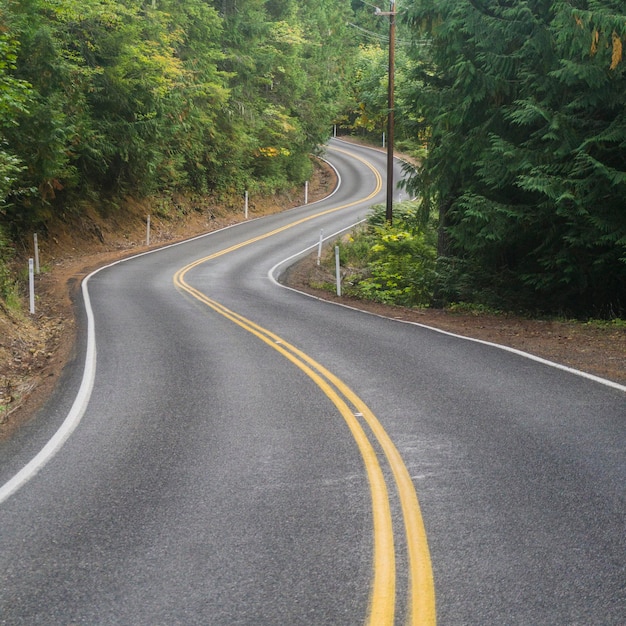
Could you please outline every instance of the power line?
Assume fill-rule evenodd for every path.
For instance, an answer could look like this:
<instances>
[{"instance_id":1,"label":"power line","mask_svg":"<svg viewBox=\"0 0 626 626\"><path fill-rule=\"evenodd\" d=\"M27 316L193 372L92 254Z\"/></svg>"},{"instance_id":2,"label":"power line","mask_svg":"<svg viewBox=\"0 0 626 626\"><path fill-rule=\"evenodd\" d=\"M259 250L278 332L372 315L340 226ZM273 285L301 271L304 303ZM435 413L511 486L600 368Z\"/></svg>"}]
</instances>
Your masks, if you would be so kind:
<instances>
[{"instance_id":1,"label":"power line","mask_svg":"<svg viewBox=\"0 0 626 626\"><path fill-rule=\"evenodd\" d=\"M387 44L389 43L389 36L371 31L364 28L354 23L348 22L347 25L352 27L375 39ZM397 40L396 43L405 46L410 46L414 44L421 45L425 45L427 42L427 40L418 40L414 41L408 40Z\"/></svg>"},{"instance_id":2,"label":"power line","mask_svg":"<svg viewBox=\"0 0 626 626\"><path fill-rule=\"evenodd\" d=\"M371 31L364 28L354 23L348 22L347 25L352 27L375 39L387 44L389 43L389 36ZM424 46L429 44L431 42L427 39L419 39L415 40L396 40L396 43L405 46L409 46L413 45Z\"/></svg>"}]
</instances>

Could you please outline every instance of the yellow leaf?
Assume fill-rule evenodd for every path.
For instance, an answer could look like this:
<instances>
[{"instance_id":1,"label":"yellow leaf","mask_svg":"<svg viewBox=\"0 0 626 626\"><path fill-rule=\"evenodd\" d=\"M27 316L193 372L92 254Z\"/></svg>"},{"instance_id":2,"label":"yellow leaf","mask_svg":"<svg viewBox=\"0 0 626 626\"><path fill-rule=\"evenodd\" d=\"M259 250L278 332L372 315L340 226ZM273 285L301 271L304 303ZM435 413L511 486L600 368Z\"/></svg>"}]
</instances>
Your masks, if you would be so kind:
<instances>
[{"instance_id":1,"label":"yellow leaf","mask_svg":"<svg viewBox=\"0 0 626 626\"><path fill-rule=\"evenodd\" d=\"M592 36L591 50L590 51L591 56L593 56L596 54L599 40L599 31L596 29L594 29Z\"/></svg>"},{"instance_id":2,"label":"yellow leaf","mask_svg":"<svg viewBox=\"0 0 626 626\"><path fill-rule=\"evenodd\" d=\"M616 68L622 60L623 56L623 48L621 39L614 30L613 32L612 37L613 48L612 51L612 60L610 68L612 70L616 69Z\"/></svg>"}]
</instances>

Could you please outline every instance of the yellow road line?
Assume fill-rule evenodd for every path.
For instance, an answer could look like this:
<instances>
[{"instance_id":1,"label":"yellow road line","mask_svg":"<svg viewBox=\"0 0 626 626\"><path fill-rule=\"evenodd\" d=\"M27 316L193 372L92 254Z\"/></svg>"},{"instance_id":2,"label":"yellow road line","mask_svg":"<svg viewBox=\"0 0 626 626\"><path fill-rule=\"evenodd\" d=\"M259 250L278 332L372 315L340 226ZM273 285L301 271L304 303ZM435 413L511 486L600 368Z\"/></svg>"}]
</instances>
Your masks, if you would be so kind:
<instances>
[{"instance_id":1,"label":"yellow road line","mask_svg":"<svg viewBox=\"0 0 626 626\"><path fill-rule=\"evenodd\" d=\"M175 280L176 285L217 312L254 335L284 356L312 379L337 408L347 424L356 442L364 462L370 487L372 504L374 535L374 577L371 594L368 625L373 626L392 626L394 622L395 598L395 555L392 522L388 493L384 476L375 451L350 407L331 385L320 375L326 371L310 358L304 359L299 358L302 353L276 335L266 330L209 298L186 283L183 277L189 266L177 274Z\"/></svg>"},{"instance_id":2,"label":"yellow road line","mask_svg":"<svg viewBox=\"0 0 626 626\"><path fill-rule=\"evenodd\" d=\"M376 453L354 413L360 413L381 446L393 474L402 507L409 560L409 594L407 624L414 626L432 625L436 623L434 583L426 534L417 497L410 475L396 447L376 417L365 403L337 377L310 357L275 334L214 301L184 281L186 273L201 264L310 220L354 205L374 197L382 187L381 175L365 160L345 152L368 166L375 174L377 182L375 191L366 198L321 212L201 258L178 271L174 277L175 284L181 289L254 335L282 354L312 379L333 403L344 418L355 440L364 461L371 491L374 529L374 573L367 626L393 625L395 606L395 552L388 491ZM354 411L350 409L348 402L354 407Z\"/></svg>"},{"instance_id":3,"label":"yellow road line","mask_svg":"<svg viewBox=\"0 0 626 626\"><path fill-rule=\"evenodd\" d=\"M376 181L375 189L365 198L313 214L290 223L286 225L234 245L197 260L185 268L185 270L191 269L208 261L219 257L265 239L294 227L312 220L356 205L357 204L370 200L378 194L382 188L382 178L379 172L367 161L350 153L340 149L332 148L332 150L350 155L364 164L374 173Z\"/></svg>"}]
</instances>

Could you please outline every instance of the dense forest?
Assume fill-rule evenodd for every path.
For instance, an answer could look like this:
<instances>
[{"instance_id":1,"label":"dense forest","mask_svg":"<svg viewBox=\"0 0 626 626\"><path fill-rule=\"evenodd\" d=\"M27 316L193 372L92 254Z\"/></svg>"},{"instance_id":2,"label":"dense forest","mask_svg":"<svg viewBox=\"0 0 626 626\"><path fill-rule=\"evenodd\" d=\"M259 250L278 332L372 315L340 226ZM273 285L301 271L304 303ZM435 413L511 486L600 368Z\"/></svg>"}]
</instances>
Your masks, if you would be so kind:
<instances>
[{"instance_id":1,"label":"dense forest","mask_svg":"<svg viewBox=\"0 0 626 626\"><path fill-rule=\"evenodd\" d=\"M170 189L186 189L200 193L230 188L242 191L255 185L268 190L306 180L310 167L309 154L327 137L342 96L341 58L345 55L347 10L334 1L256 0L146 0L16 0L2 3L2 86L1 117L3 140L1 158L5 223L14 228L50 218L60 205L73 206L83 199L153 193Z\"/></svg>"},{"instance_id":2,"label":"dense forest","mask_svg":"<svg viewBox=\"0 0 626 626\"><path fill-rule=\"evenodd\" d=\"M407 80L412 93L406 103L417 120L413 131L426 139L429 153L412 185L436 209L439 228L440 292L446 300L479 298L497 305L541 311L600 316L623 315L626 310L626 61L623 57L623 44L626 40L626 13L623 0L542 0L492 1L425 0L407 3L406 19L416 33L425 33L431 45L414 50L415 62Z\"/></svg>"},{"instance_id":3,"label":"dense forest","mask_svg":"<svg viewBox=\"0 0 626 626\"><path fill-rule=\"evenodd\" d=\"M333 127L379 141L387 115L388 18L374 15L374 3L353 0L0 0L0 293L13 279L4 268L12 253L11 242L27 230L90 207L119 207L121 199L179 192L193 194L239 194L246 190L270 193L304 182L311 175L311 157L328 138ZM585 316L624 316L626 307L626 78L622 47L626 39L626 14L621 0L397 0L396 102L395 111L397 145L420 161L408 184L419 200L415 210L402 210L392 237L388 225L373 222L369 246L392 256L372 259L380 274L393 267L395 285L405 279L404 304L476 303L503 309ZM419 302L410 298L415 283L419 285ZM385 279L368 284L385 291Z\"/></svg>"}]
</instances>

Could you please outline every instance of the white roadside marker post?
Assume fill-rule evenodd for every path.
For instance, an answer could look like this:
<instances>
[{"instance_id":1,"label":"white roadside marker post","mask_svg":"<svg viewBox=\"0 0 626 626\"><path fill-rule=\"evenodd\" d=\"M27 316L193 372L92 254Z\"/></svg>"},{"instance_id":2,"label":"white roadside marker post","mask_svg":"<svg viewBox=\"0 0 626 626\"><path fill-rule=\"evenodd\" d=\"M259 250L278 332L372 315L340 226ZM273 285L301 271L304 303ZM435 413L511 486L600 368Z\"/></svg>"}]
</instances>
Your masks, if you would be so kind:
<instances>
[{"instance_id":1,"label":"white roadside marker post","mask_svg":"<svg viewBox=\"0 0 626 626\"><path fill-rule=\"evenodd\" d=\"M318 247L317 258L317 265L319 266L321 262L321 258L323 239L323 229L321 229L320 232Z\"/></svg>"},{"instance_id":2,"label":"white roadside marker post","mask_svg":"<svg viewBox=\"0 0 626 626\"><path fill-rule=\"evenodd\" d=\"M341 292L341 284L340 263L340 259L339 248L337 245L335 248L335 254L336 276L336 286L337 296L341 297L342 293Z\"/></svg>"},{"instance_id":3,"label":"white roadside marker post","mask_svg":"<svg viewBox=\"0 0 626 626\"><path fill-rule=\"evenodd\" d=\"M33 315L35 314L35 301L34 278L34 261L31 257L29 260L29 290L30 310L30 314Z\"/></svg>"}]
</instances>

